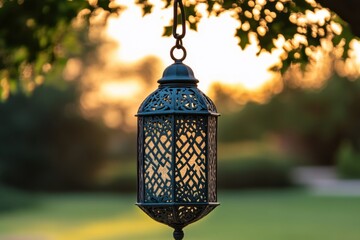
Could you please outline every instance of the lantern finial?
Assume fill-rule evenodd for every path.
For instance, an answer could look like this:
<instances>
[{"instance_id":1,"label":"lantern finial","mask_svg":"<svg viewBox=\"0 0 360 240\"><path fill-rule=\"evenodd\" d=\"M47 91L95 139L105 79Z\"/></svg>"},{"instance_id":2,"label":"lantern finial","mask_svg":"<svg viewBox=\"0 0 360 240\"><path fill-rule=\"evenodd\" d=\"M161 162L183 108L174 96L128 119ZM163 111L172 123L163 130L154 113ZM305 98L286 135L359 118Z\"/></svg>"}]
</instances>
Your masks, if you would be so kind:
<instances>
[{"instance_id":1,"label":"lantern finial","mask_svg":"<svg viewBox=\"0 0 360 240\"><path fill-rule=\"evenodd\" d=\"M182 240L184 236L184 233L182 229L175 229L173 235L174 239L177 240Z\"/></svg>"}]
</instances>

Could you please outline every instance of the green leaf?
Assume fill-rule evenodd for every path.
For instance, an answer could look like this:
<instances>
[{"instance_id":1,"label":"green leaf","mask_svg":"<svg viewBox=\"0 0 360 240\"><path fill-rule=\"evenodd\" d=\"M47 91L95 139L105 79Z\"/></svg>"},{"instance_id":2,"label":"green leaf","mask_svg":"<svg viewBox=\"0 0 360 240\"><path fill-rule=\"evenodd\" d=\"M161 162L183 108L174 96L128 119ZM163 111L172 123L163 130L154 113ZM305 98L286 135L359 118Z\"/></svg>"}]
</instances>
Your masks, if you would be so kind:
<instances>
[{"instance_id":1,"label":"green leaf","mask_svg":"<svg viewBox=\"0 0 360 240\"><path fill-rule=\"evenodd\" d=\"M334 46L336 46L340 43L343 38L341 35L334 35L336 36L332 38L332 43L333 41Z\"/></svg>"},{"instance_id":2,"label":"green leaf","mask_svg":"<svg viewBox=\"0 0 360 240\"><path fill-rule=\"evenodd\" d=\"M267 34L268 35L263 36L259 36L258 34L258 37L259 43L261 50L263 49L270 53L271 52L274 47L275 49L274 41L273 37Z\"/></svg>"},{"instance_id":3,"label":"green leaf","mask_svg":"<svg viewBox=\"0 0 360 240\"><path fill-rule=\"evenodd\" d=\"M190 29L195 30L193 31L197 31L197 24L195 21L194 23L190 23L189 27L190 25Z\"/></svg>"},{"instance_id":4,"label":"green leaf","mask_svg":"<svg viewBox=\"0 0 360 240\"><path fill-rule=\"evenodd\" d=\"M171 36L172 34L173 28L171 24L170 26L166 26L164 27L164 31L162 36Z\"/></svg>"},{"instance_id":5,"label":"green leaf","mask_svg":"<svg viewBox=\"0 0 360 240\"><path fill-rule=\"evenodd\" d=\"M244 50L246 46L250 44L248 33L249 32L244 32L241 28L237 30L237 34L236 34L240 39L239 46Z\"/></svg>"},{"instance_id":6,"label":"green leaf","mask_svg":"<svg viewBox=\"0 0 360 240\"><path fill-rule=\"evenodd\" d=\"M143 7L143 16L144 16L152 12L153 6L152 4L145 4Z\"/></svg>"}]
</instances>

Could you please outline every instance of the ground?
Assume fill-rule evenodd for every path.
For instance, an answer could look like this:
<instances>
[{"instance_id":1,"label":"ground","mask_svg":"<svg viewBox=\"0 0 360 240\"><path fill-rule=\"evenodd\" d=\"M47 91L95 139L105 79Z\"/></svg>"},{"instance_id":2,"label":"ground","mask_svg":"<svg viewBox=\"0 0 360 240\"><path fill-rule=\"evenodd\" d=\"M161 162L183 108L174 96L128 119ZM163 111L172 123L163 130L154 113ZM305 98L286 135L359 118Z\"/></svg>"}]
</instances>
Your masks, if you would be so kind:
<instances>
[{"instance_id":1,"label":"ground","mask_svg":"<svg viewBox=\"0 0 360 240\"><path fill-rule=\"evenodd\" d=\"M208 240L214 239L274 240L357 240L360 235L360 229L357 225L360 221L360 197L332 196L317 196L300 189L290 190L247 191L219 192L219 199L221 206L216 209L204 219L185 228L185 239ZM0 240L126 240L166 240L171 239L172 231L166 226L153 221L143 213L134 205L135 195L113 194L62 194L50 195L36 194L28 197L32 204L26 207L0 213Z\"/></svg>"}]
</instances>

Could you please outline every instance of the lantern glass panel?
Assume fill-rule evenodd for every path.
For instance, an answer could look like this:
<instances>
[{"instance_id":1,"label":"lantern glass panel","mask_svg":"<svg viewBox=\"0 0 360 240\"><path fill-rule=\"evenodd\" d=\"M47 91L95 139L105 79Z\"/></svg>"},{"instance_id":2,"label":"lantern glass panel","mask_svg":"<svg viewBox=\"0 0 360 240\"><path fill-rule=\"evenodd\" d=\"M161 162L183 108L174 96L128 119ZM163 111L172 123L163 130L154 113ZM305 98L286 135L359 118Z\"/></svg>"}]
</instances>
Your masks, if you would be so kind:
<instances>
[{"instance_id":1,"label":"lantern glass panel","mask_svg":"<svg viewBox=\"0 0 360 240\"><path fill-rule=\"evenodd\" d=\"M144 117L144 151L143 168L145 191L144 202L158 203L162 202L164 203L173 201L173 185L172 180L174 175L172 166L173 156L172 157L173 149L173 136L172 132L173 122L173 117L169 115L156 115L154 116Z\"/></svg>"},{"instance_id":2,"label":"lantern glass panel","mask_svg":"<svg viewBox=\"0 0 360 240\"><path fill-rule=\"evenodd\" d=\"M175 176L175 202L187 202L191 203L198 202L207 202L207 185L206 187L207 177L206 171L207 165L207 161L206 157L207 153L206 145L207 137L207 126L206 117L202 115L181 115L176 118L175 150L176 156L175 163L176 167Z\"/></svg>"}]
</instances>

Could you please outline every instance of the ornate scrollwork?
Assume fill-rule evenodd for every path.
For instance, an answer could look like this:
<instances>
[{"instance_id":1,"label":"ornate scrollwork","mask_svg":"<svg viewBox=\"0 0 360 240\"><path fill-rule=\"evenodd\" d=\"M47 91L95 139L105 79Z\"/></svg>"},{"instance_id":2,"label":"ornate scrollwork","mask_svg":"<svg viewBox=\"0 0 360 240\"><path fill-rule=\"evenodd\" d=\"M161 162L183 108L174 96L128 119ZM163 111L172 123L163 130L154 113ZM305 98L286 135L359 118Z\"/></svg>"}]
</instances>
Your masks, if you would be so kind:
<instances>
[{"instance_id":1,"label":"ornate scrollwork","mask_svg":"<svg viewBox=\"0 0 360 240\"><path fill-rule=\"evenodd\" d=\"M139 116L140 115L145 113L158 112L164 113L169 112L174 112L202 113L206 112L211 113L216 113L217 111L215 106L213 102L203 93L195 87L184 87L180 88L172 87L162 87L153 92L141 105L138 111Z\"/></svg>"},{"instance_id":2,"label":"ornate scrollwork","mask_svg":"<svg viewBox=\"0 0 360 240\"><path fill-rule=\"evenodd\" d=\"M188 225L200 219L205 216L213 210L218 204L181 205L150 205L138 204L141 209L148 215L155 220L162 223L174 228L183 228Z\"/></svg>"}]
</instances>

